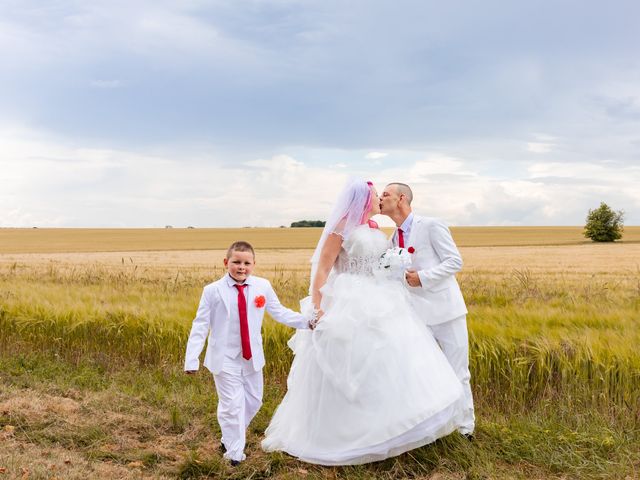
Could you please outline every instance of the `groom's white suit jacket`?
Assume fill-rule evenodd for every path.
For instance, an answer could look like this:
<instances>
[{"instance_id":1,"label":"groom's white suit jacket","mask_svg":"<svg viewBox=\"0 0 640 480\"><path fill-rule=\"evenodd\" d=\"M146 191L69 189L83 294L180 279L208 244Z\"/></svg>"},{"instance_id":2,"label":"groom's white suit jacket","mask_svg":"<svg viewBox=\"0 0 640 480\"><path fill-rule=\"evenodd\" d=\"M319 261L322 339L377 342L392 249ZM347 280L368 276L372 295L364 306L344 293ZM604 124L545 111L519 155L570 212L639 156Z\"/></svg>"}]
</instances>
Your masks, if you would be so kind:
<instances>
[{"instance_id":1,"label":"groom's white suit jacket","mask_svg":"<svg viewBox=\"0 0 640 480\"><path fill-rule=\"evenodd\" d=\"M231 315L231 295L237 295L237 290L229 288L226 275L219 280L205 286L203 292L187 345L184 370L197 370L199 366L199 358L208 335L207 348L203 365L214 374L221 373L227 348L231 318L238 319L237 315ZM265 309L276 321L295 328L308 328L308 323L301 314L282 306L269 281L260 277L250 276L244 293L247 300L247 316L252 356L251 360L255 371L259 371L265 365L265 361L262 343L261 328ZM256 297L264 296L265 302L264 307L258 307L255 302Z\"/></svg>"},{"instance_id":2,"label":"groom's white suit jacket","mask_svg":"<svg viewBox=\"0 0 640 480\"><path fill-rule=\"evenodd\" d=\"M439 219L414 215L409 237L404 242L406 248L413 247L416 251L411 255L412 261L412 268L418 271L422 286L416 287L406 286L412 294L413 305L428 325L435 325L449 321L467 314L466 306L455 275L462 267L462 259L447 226ZM392 244L397 245L397 229L391 238Z\"/></svg>"}]
</instances>

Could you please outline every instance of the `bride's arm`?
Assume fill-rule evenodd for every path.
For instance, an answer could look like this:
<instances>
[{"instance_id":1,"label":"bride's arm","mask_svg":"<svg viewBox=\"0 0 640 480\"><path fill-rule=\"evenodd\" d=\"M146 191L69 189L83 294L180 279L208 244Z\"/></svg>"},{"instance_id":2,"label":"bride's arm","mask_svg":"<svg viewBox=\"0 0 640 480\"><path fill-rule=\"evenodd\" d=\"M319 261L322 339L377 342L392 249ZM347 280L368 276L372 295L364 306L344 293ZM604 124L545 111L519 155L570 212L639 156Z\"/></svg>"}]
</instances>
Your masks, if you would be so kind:
<instances>
[{"instance_id":1,"label":"bride's arm","mask_svg":"<svg viewBox=\"0 0 640 480\"><path fill-rule=\"evenodd\" d=\"M319 310L322 296L320 290L326 282L330 272L338 256L342 246L343 238L339 234L331 233L326 239L321 251L315 275L313 279L312 301L314 308Z\"/></svg>"}]
</instances>

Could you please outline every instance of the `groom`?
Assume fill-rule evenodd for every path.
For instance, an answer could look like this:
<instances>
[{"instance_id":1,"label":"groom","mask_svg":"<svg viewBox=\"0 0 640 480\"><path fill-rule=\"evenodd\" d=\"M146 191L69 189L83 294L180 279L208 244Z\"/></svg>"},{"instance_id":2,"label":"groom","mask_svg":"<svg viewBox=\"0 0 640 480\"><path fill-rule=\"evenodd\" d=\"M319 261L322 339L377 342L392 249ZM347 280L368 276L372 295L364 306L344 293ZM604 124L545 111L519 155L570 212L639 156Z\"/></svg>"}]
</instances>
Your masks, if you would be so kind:
<instances>
[{"instance_id":1,"label":"groom","mask_svg":"<svg viewBox=\"0 0 640 480\"><path fill-rule=\"evenodd\" d=\"M471 440L475 424L473 401L470 385L468 338L466 319L467 310L455 274L462 268L462 259L446 225L438 219L414 215L411 206L413 195L410 187L402 183L390 183L385 188L380 198L381 213L391 218L397 227L391 239L392 245L408 249L412 258L412 268L406 272L406 280L414 297L414 304L433 334L463 386L463 416L459 432Z\"/></svg>"}]
</instances>

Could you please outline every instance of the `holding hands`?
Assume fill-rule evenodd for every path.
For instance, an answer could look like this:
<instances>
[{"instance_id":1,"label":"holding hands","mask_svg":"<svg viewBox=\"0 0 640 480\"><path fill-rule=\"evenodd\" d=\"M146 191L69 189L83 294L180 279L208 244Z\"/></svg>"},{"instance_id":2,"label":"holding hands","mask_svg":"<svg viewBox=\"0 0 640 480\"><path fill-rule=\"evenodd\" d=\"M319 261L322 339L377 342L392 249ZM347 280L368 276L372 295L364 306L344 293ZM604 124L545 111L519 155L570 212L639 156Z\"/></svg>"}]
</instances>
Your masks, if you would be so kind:
<instances>
[{"instance_id":1,"label":"holding hands","mask_svg":"<svg viewBox=\"0 0 640 480\"><path fill-rule=\"evenodd\" d=\"M314 330L319 322L321 317L324 315L324 311L322 309L318 308L314 308L312 314L311 319L309 322L309 329Z\"/></svg>"}]
</instances>

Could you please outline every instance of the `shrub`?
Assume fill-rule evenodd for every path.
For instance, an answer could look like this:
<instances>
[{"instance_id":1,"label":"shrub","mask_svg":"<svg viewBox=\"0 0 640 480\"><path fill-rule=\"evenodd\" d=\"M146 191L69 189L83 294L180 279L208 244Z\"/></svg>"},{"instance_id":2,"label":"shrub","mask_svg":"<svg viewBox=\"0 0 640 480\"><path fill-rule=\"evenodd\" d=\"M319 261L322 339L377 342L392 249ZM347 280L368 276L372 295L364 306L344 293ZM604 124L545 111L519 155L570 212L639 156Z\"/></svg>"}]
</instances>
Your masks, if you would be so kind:
<instances>
[{"instance_id":1,"label":"shrub","mask_svg":"<svg viewBox=\"0 0 640 480\"><path fill-rule=\"evenodd\" d=\"M623 226L623 211L613 211L606 203L602 202L597 209L592 210L590 209L588 213L584 230L584 236L596 242L611 242L622 238Z\"/></svg>"},{"instance_id":2,"label":"shrub","mask_svg":"<svg viewBox=\"0 0 640 480\"><path fill-rule=\"evenodd\" d=\"M291 224L291 228L310 227L324 227L326 222L325 221L315 220L303 220L301 221L292 222Z\"/></svg>"}]
</instances>

